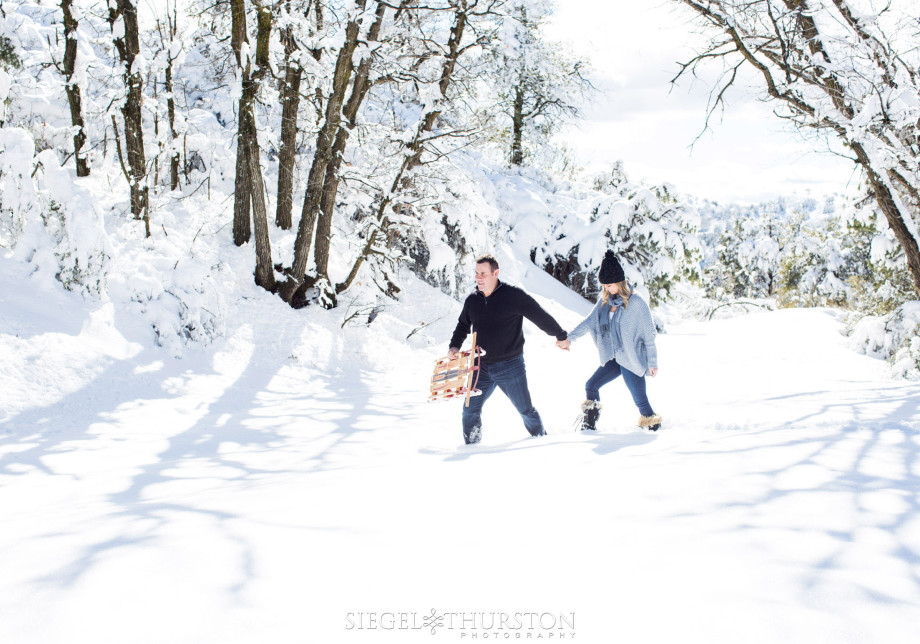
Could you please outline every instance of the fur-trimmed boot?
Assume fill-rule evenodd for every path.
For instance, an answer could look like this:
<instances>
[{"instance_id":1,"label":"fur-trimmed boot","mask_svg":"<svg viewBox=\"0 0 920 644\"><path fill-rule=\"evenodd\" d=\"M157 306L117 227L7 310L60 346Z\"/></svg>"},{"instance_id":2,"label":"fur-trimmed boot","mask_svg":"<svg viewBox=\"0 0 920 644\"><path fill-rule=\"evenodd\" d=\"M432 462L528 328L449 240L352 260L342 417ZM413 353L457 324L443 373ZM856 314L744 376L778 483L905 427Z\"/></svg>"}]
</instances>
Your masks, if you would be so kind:
<instances>
[{"instance_id":1,"label":"fur-trimmed boot","mask_svg":"<svg viewBox=\"0 0 920 644\"><path fill-rule=\"evenodd\" d=\"M599 418L601 407L600 401L586 400L581 404L581 412L576 422L576 426L582 431L596 431L596 424Z\"/></svg>"},{"instance_id":2,"label":"fur-trimmed boot","mask_svg":"<svg viewBox=\"0 0 920 644\"><path fill-rule=\"evenodd\" d=\"M652 416L648 416L640 415L638 426L647 428L651 431L657 431L661 426L662 420L660 416L654 413Z\"/></svg>"}]
</instances>

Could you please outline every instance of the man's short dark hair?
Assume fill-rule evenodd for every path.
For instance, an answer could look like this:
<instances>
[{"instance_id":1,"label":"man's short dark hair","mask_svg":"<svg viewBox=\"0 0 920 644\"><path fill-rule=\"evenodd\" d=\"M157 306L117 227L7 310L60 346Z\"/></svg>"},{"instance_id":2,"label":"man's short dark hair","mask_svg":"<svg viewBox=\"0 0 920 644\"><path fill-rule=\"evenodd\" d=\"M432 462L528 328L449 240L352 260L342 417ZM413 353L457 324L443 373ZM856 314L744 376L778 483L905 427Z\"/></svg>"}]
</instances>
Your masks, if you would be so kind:
<instances>
[{"instance_id":1,"label":"man's short dark hair","mask_svg":"<svg viewBox=\"0 0 920 644\"><path fill-rule=\"evenodd\" d=\"M492 273L499 269L499 265L497 260L493 255L487 254L476 259L476 264L485 263L489 263Z\"/></svg>"}]
</instances>

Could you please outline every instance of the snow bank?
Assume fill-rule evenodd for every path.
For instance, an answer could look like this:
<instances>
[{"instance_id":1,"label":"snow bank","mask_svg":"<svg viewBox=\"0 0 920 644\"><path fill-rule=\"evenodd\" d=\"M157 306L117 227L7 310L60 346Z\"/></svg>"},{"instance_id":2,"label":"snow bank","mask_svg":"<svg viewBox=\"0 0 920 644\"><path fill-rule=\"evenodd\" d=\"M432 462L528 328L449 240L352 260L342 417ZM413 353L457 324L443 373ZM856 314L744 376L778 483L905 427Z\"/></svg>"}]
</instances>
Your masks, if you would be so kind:
<instances>
[{"instance_id":1,"label":"snow bank","mask_svg":"<svg viewBox=\"0 0 920 644\"><path fill-rule=\"evenodd\" d=\"M166 347L174 357L181 356L185 347L206 345L225 331L223 312L228 297L239 297L251 285L252 261L246 252L231 252L229 241L223 239L220 213L204 195L188 194L161 200L154 205L156 222L151 238L144 238L143 223L126 214L126 204L116 197L127 193L126 186L108 187L113 178L100 175L78 180L71 169L62 168L54 150L45 150L34 156L35 143L29 133L19 128L0 128L0 240L14 251L11 257L32 266L27 279L39 285L55 280L65 288L105 302L110 298L120 308L129 308L148 322L154 343Z\"/></svg>"}]
</instances>

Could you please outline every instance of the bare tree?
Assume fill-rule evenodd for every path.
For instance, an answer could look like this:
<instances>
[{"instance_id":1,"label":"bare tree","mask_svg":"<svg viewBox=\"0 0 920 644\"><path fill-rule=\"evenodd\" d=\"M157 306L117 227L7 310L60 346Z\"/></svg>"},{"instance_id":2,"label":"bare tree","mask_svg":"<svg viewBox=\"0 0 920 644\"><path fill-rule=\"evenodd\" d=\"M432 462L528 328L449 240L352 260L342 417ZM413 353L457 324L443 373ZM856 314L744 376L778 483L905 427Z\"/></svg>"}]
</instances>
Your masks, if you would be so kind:
<instances>
[{"instance_id":1,"label":"bare tree","mask_svg":"<svg viewBox=\"0 0 920 644\"><path fill-rule=\"evenodd\" d=\"M542 25L549 14L529 11L527 0L516 0L508 19L513 25L507 32L514 41L512 47L502 42L497 55L499 81L497 85L502 111L511 121L509 161L513 165L521 166L525 159L525 142L529 135L531 145L538 145L544 142L568 119L573 119L579 116L578 101L594 88L585 75L586 63L545 40L542 31Z\"/></svg>"},{"instance_id":2,"label":"bare tree","mask_svg":"<svg viewBox=\"0 0 920 644\"><path fill-rule=\"evenodd\" d=\"M339 49L334 69L330 90L324 102L326 107L323 120L317 135L314 155L307 179L307 185L294 251L294 257L288 280L280 289L281 297L290 303L298 290L306 279L307 264L313 242L327 170L332 159L335 140L342 117L342 110L354 70L354 54L359 42L366 4L366 0L356 0L345 28L343 41Z\"/></svg>"},{"instance_id":3,"label":"bare tree","mask_svg":"<svg viewBox=\"0 0 920 644\"><path fill-rule=\"evenodd\" d=\"M452 23L446 44L435 48L443 51L443 59L437 83L439 99L429 107L418 121L414 135L406 142L401 152L402 160L388 190L380 195L375 206L375 217L368 230L365 243L346 278L335 286L335 293L340 294L351 286L364 263L373 256L381 253L374 247L391 236L395 225L393 213L403 209L398 203L399 196L412 188L412 172L425 163L424 156L432 144L444 137L457 136L470 136L473 132L435 131L444 112L451 104L450 91L455 82L458 65L464 54L488 41L491 36L481 36L464 39L473 20L493 15L499 3L479 0L451 0ZM434 154L436 158L442 155Z\"/></svg>"},{"instance_id":4,"label":"bare tree","mask_svg":"<svg viewBox=\"0 0 920 644\"><path fill-rule=\"evenodd\" d=\"M398 233L393 210L402 211L405 204L394 202L398 195L413 186L413 170L426 163L423 155L434 148L438 140L461 135L459 130L444 126L442 115L454 106L448 96L460 58L473 47L481 47L485 39L464 37L472 18L494 23L497 8L504 0L450 0L421 4L416 0L393 2L374 0L375 7L362 0L357 0L355 9L350 16L339 51L330 89L324 99L325 113L317 137L294 253L294 261L280 292L285 301L292 302L297 292L307 287L315 287L317 299L325 306L335 306L337 297L352 284L360 268L369 257L380 254L377 244L384 239L390 245ZM328 272L336 198L342 177L340 171L347 143L358 122L359 111L370 90L377 86L400 83L408 87L432 84L440 89L440 99L426 104L416 125L398 135L397 149L387 152L387 166L395 162L397 174L381 186L366 228L359 234L367 239L344 282L334 283ZM307 275L307 261L314 249L315 273ZM440 73L434 80L427 77L432 69L438 68L436 60L441 60ZM387 44L392 44L394 53L380 53ZM434 34L443 35L449 28L446 40L436 41ZM428 25L422 16L434 17L434 22ZM374 69L378 58L386 68ZM435 153L436 158L444 157L445 153ZM359 45L366 48L356 55ZM381 35L386 24L387 35Z\"/></svg>"},{"instance_id":5,"label":"bare tree","mask_svg":"<svg viewBox=\"0 0 920 644\"><path fill-rule=\"evenodd\" d=\"M328 266L330 257L332 221L334 213L335 199L338 191L340 178L339 173L346 145L351 132L355 128L359 109L366 96L371 84L370 72L372 60L370 52L361 59L356 70L349 97L343 108L344 120L339 123L326 172L319 208L319 217L317 223L315 257L317 280L329 284ZM374 21L368 30L366 42L373 43L377 41L389 6L383 2L378 2L376 9ZM396 11L397 17L403 12L411 0L403 0ZM335 292L330 286L328 295L334 300Z\"/></svg>"},{"instance_id":6,"label":"bare tree","mask_svg":"<svg viewBox=\"0 0 920 644\"><path fill-rule=\"evenodd\" d=\"M73 0L61 0L61 7L63 14L65 45L65 50L63 62L63 72L66 83L66 90L71 116L71 121L74 128L73 141L77 176L82 177L89 176L90 171L83 148L86 141L85 123L82 112L81 88L74 80L75 67L78 47L77 36L78 21L73 17L72 6Z\"/></svg>"},{"instance_id":7,"label":"bare tree","mask_svg":"<svg viewBox=\"0 0 920 644\"><path fill-rule=\"evenodd\" d=\"M707 49L684 64L674 81L709 61L722 61L724 68L711 96L710 113L723 106L725 94L735 84L739 71L746 66L762 79L765 98L774 105L777 116L790 120L801 132L830 133L852 152L852 160L863 171L875 201L902 248L915 288L920 294L920 191L920 101L920 57L915 45L920 12L911 0L891 0L886 3L850 0L675 0L692 9L713 34Z\"/></svg>"}]
</instances>

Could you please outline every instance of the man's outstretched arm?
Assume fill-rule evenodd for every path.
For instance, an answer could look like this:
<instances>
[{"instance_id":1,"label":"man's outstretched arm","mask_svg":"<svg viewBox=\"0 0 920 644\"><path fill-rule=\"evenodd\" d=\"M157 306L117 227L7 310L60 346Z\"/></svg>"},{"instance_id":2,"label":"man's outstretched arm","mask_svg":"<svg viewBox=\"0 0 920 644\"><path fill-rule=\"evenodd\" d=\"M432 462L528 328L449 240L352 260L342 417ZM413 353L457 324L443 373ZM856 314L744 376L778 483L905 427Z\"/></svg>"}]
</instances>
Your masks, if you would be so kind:
<instances>
[{"instance_id":1,"label":"man's outstretched arm","mask_svg":"<svg viewBox=\"0 0 920 644\"><path fill-rule=\"evenodd\" d=\"M546 333L555 337L558 342L567 339L567 333L550 314L543 309L532 296L522 291L519 304L520 312L529 320Z\"/></svg>"}]
</instances>

